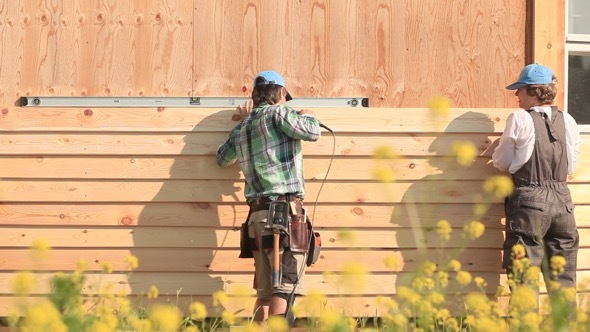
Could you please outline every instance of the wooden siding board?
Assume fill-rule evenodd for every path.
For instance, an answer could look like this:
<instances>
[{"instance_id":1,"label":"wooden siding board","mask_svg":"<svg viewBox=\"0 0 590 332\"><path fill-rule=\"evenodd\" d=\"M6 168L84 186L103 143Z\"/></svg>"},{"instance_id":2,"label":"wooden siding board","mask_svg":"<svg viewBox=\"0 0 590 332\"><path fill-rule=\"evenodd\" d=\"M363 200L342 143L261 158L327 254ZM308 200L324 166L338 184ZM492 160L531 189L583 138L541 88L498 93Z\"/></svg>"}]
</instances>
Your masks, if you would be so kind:
<instances>
[{"instance_id":1,"label":"wooden siding board","mask_svg":"<svg viewBox=\"0 0 590 332\"><path fill-rule=\"evenodd\" d=\"M171 227L193 227L197 225L201 227L237 228L247 218L248 205L231 203L222 204L203 202L198 203L154 202L144 203L86 203L82 205L69 203L13 203L3 202L0 206L0 225L9 226L29 226L108 227L113 228L122 226ZM314 200L307 200L306 207L310 216L314 217L314 225L323 229L357 229L366 228L375 229L404 227L409 217L402 203L373 204L361 203L356 204L315 202ZM448 221L455 228L461 228L465 223L473 218L472 205L467 203L455 204L438 204L427 209L424 203L416 203L417 209L421 210L422 227L435 227L441 216L455 216ZM488 228L503 228L501 221L504 216L502 203L491 204L486 214L479 219ZM578 225L590 226L590 207L582 205L575 209Z\"/></svg>"},{"instance_id":2,"label":"wooden siding board","mask_svg":"<svg viewBox=\"0 0 590 332\"><path fill-rule=\"evenodd\" d=\"M0 260L3 270L14 270L32 267L40 271L56 271L58 267L76 269L76 264L81 260L87 261L87 270L100 271L104 262L111 264L114 272L125 272L128 268L126 260L129 255L137 256L139 263L138 272L212 272L225 273L254 272L253 259L238 259L239 251L236 249L218 250L191 248L153 248L144 243L132 248L54 248L51 253L51 261L34 260L27 249L2 248L10 255ZM347 248L333 249L327 248L321 252L321 256L315 264L308 269L310 273L342 271L346 263L362 262L368 273L391 273L416 271L426 258L414 248L390 249ZM470 248L469 252L461 252L461 250L452 250L451 253L457 253L456 259L470 272L501 272L501 242L497 248ZM428 258L435 263L444 263L448 261L447 252L433 250L433 254ZM582 259L587 257L588 248L582 248L579 257L580 270L588 266ZM393 269L385 264L385 259L393 259L397 261L397 269Z\"/></svg>"},{"instance_id":3,"label":"wooden siding board","mask_svg":"<svg viewBox=\"0 0 590 332\"><path fill-rule=\"evenodd\" d=\"M81 132L88 133L121 132L192 133L213 132L226 134L239 121L239 117L234 109L211 108L86 108L55 108L11 107L0 113L0 132L6 131L10 133L27 132ZM501 132L507 117L515 108L491 108L473 109L451 108L446 112L438 113L426 108L355 108L351 107L341 108L320 108L311 106L319 119L337 133L429 133L480 133ZM357 123L363 123L364 127L359 127Z\"/></svg>"},{"instance_id":4,"label":"wooden siding board","mask_svg":"<svg viewBox=\"0 0 590 332\"><path fill-rule=\"evenodd\" d=\"M236 202L243 202L243 184L225 181L217 182L206 180L124 181L78 181L66 180L62 181L34 180L4 180L0 189L0 200L6 202ZM426 179L418 184L404 182L394 183L330 181L323 184L316 181L306 183L307 197L315 197L321 188L321 201L332 203L383 203L394 202L417 203L482 203L482 181L443 181ZM570 188L574 201L580 204L588 204L590 198L586 183L571 183ZM491 202L498 203L503 199L491 197Z\"/></svg>"},{"instance_id":5,"label":"wooden siding board","mask_svg":"<svg viewBox=\"0 0 590 332\"><path fill-rule=\"evenodd\" d=\"M139 133L135 134L121 133L73 133L69 132L59 133L6 133L0 133L0 155L130 155L135 156L158 155L214 155L218 147L227 137L227 133L203 133L175 134ZM453 155L452 146L457 140L470 141L486 156L490 156L492 152L489 148L498 135L452 133L448 134L418 134L404 133L385 135L367 133L345 134L337 133L336 145L329 134L317 142L304 142L302 146L307 156L331 156L331 152L335 150L335 156L373 156L378 147L389 146L396 154L415 156Z\"/></svg>"},{"instance_id":6,"label":"wooden siding board","mask_svg":"<svg viewBox=\"0 0 590 332\"><path fill-rule=\"evenodd\" d=\"M0 178L9 179L25 179L29 178L42 179L88 179L165 180L244 180L242 172L236 174L234 167L227 168L211 167L217 164L215 156L49 156L0 156ZM372 170L383 165L392 170L397 181L418 180L428 175L437 174L441 180L457 179L461 178L469 180L484 179L490 175L490 171L485 167L474 167L468 172L456 167L456 161L447 157L415 158L402 158L387 160L378 160L360 157L330 156L316 156L304 158L305 180L321 180L328 176L328 180L342 180L351 179L368 181L375 180ZM489 156L476 159L475 165L485 165L489 160ZM585 178L585 172L574 178L577 182ZM100 168L95 167L97 163L102 164Z\"/></svg>"}]
</instances>

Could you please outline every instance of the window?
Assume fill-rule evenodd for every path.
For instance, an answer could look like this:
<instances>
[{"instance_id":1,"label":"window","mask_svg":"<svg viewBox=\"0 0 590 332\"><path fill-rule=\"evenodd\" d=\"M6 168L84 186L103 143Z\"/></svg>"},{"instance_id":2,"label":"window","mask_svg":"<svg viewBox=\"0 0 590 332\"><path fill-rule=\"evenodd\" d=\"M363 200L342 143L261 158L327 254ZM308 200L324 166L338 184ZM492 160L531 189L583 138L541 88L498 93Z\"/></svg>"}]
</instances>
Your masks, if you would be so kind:
<instances>
[{"instance_id":1,"label":"window","mask_svg":"<svg viewBox=\"0 0 590 332\"><path fill-rule=\"evenodd\" d=\"M576 120L580 124L590 124L590 1L586 0L568 0L567 5L566 32L566 91L566 95L565 99L566 109Z\"/></svg>"}]
</instances>

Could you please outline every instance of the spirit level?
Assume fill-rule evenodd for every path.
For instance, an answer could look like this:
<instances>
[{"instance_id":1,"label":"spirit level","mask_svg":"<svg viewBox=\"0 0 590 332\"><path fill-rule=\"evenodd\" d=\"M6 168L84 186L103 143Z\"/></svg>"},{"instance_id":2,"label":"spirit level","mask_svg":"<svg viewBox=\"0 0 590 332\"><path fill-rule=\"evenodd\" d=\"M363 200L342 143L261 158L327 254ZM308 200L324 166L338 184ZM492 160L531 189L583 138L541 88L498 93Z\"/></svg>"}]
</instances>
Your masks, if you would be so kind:
<instances>
[{"instance_id":1,"label":"spirit level","mask_svg":"<svg viewBox=\"0 0 590 332\"><path fill-rule=\"evenodd\" d=\"M96 108L103 107L211 107L235 107L243 104L251 98L243 97L67 97L45 96L27 96L20 99L21 106L26 107L92 107ZM297 98L285 103L294 108L317 107L329 108L336 107L369 107L369 102L368 98Z\"/></svg>"}]
</instances>

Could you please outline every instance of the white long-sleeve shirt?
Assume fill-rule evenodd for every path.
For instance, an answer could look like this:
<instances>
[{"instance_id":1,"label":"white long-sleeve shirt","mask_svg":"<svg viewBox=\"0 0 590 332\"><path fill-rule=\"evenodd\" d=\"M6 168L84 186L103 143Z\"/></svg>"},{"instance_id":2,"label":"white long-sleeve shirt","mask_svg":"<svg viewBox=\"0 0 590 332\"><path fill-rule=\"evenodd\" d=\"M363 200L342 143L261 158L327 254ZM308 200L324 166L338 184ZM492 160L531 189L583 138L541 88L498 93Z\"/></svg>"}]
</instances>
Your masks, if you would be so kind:
<instances>
[{"instance_id":1,"label":"white long-sleeve shirt","mask_svg":"<svg viewBox=\"0 0 590 332\"><path fill-rule=\"evenodd\" d=\"M502 171L507 171L512 174L519 170L530 158L534 149L535 139L535 132L533 120L526 110L521 109L510 114L507 120L505 129L500 139L499 144L494 151L492 158L494 166ZM581 143L580 133L575 120L569 113L563 112L564 116L566 136L566 149L568 165L568 174L573 174L578 163ZM538 112L545 112L550 118L552 110L550 106L534 107L532 109Z\"/></svg>"}]
</instances>

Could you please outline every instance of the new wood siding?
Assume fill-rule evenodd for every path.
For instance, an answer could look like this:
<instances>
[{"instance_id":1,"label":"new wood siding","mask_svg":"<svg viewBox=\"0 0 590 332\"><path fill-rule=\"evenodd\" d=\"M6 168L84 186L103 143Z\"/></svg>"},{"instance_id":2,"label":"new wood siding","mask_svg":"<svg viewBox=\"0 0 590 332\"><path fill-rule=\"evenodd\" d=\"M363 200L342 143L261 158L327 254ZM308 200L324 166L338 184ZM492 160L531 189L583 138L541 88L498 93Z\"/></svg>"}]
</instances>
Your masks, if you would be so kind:
<instances>
[{"instance_id":1,"label":"new wood siding","mask_svg":"<svg viewBox=\"0 0 590 332\"><path fill-rule=\"evenodd\" d=\"M79 259L88 262L90 285L110 283L142 301L152 284L160 289L160 301L170 300L184 308L194 300L212 306L211 294L221 289L234 294L251 293L253 260L238 259L239 227L248 214L243 195L243 178L238 167L218 168L214 153L236 123L235 110L214 108L35 108L18 106L20 96L250 96L252 80L259 70L274 69L282 73L293 97L369 97L371 108L313 108L320 119L335 131L335 139L326 130L319 142L304 144L307 206L322 237L323 249L319 261L307 271L307 288L328 294L330 304L359 316L374 315L376 295L396 295L396 286L426 257L417 249L426 247L426 255L438 262L458 251L463 225L473 219L473 209L484 203L482 181L498 173L488 162L516 98L503 88L515 78L525 63L526 1L398 1L394 0L284 1L105 1L0 1L0 251L0 317L8 314L15 299L10 286L16 271L33 270L44 281L57 271L75 271ZM488 280L487 292L494 295L497 284L506 283L500 265L503 236L503 209L501 199L494 199L481 219L487 230L481 239L468 243L458 257L465 270ZM578 264L580 280L588 268L588 236L590 222L588 157L570 180L582 242ZM366 287L342 287L337 274L351 261L367 268ZM479 154L471 168L457 166L451 148L456 141L473 142ZM53 247L49 261L32 260L29 248L35 239L44 239ZM446 117L437 116L425 107L434 96L446 96L454 106ZM432 228L443 218L453 225L452 241L442 244ZM391 168L396 181L384 184L373 177L376 167ZM398 155L394 160L376 160L373 155L380 147L388 147ZM139 268L131 274L126 273L128 255L138 256ZM253 298L232 302L233 309L251 309ZM384 263L391 256L400 260L399 269L394 271ZM102 263L112 263L113 274L100 274ZM585 134L582 155L588 156L590 140ZM36 294L47 293L48 285L40 281Z\"/></svg>"}]
</instances>

